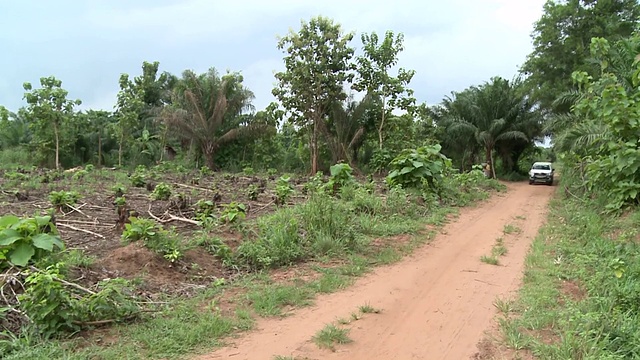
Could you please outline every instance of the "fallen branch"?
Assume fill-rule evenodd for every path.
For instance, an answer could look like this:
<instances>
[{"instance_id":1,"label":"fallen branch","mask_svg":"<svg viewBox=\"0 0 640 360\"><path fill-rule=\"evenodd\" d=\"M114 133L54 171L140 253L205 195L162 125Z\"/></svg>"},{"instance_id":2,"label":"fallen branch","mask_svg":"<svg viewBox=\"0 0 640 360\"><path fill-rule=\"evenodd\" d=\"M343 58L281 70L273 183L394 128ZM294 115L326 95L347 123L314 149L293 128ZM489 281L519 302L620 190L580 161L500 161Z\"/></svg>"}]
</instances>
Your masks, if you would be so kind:
<instances>
[{"instance_id":1,"label":"fallen branch","mask_svg":"<svg viewBox=\"0 0 640 360\"><path fill-rule=\"evenodd\" d=\"M61 223L58 222L56 225L58 227L62 227L77 231L78 231L93 235L103 239L107 239L102 235L88 230L75 227L67 224Z\"/></svg>"},{"instance_id":2,"label":"fallen branch","mask_svg":"<svg viewBox=\"0 0 640 360\"><path fill-rule=\"evenodd\" d=\"M273 204L274 204L275 200L273 200L271 201L265 205L260 207L253 211L253 212L257 212L262 210Z\"/></svg>"},{"instance_id":3,"label":"fallen branch","mask_svg":"<svg viewBox=\"0 0 640 360\"><path fill-rule=\"evenodd\" d=\"M67 219L56 219L56 222L65 222L82 224L95 225L101 225L95 218L93 222L77 220Z\"/></svg>"},{"instance_id":4,"label":"fallen branch","mask_svg":"<svg viewBox=\"0 0 640 360\"><path fill-rule=\"evenodd\" d=\"M193 186L184 184L176 183L173 184L180 187L183 187L196 190L211 192L215 192L214 191L210 189Z\"/></svg>"},{"instance_id":5,"label":"fallen branch","mask_svg":"<svg viewBox=\"0 0 640 360\"><path fill-rule=\"evenodd\" d=\"M77 207L73 207L72 205L66 204L66 206L73 210L72 211L68 213L67 213L63 215L68 215L74 212L74 211L79 213L90 219L94 219L93 218L80 210L80 208L88 204L86 204L86 203Z\"/></svg>"},{"instance_id":6,"label":"fallen branch","mask_svg":"<svg viewBox=\"0 0 640 360\"><path fill-rule=\"evenodd\" d=\"M156 216L152 213L150 209L149 208L148 213L154 220L155 220L163 224L166 223L173 221L179 221L192 224L199 226L200 226L200 222L191 219L175 216L167 212L166 211L164 215L168 215L170 219L162 219Z\"/></svg>"}]
</instances>

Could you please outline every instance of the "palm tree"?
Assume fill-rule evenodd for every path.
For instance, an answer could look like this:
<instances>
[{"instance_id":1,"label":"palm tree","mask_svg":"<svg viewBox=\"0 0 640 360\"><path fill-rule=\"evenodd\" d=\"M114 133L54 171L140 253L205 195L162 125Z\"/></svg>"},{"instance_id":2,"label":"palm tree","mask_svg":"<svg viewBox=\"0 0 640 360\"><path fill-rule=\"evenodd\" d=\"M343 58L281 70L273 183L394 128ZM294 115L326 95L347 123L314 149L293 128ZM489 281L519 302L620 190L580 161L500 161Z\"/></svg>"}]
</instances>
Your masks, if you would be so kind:
<instances>
[{"instance_id":1,"label":"palm tree","mask_svg":"<svg viewBox=\"0 0 640 360\"><path fill-rule=\"evenodd\" d=\"M333 163L345 160L354 168L357 161L357 154L365 140L365 135L368 129L373 122L374 115L370 112L375 111L374 106L376 99L371 95L366 95L361 101L354 101L352 97L345 102L338 102L334 103L331 109L328 122L322 124L321 130L324 134L332 154Z\"/></svg>"},{"instance_id":2,"label":"palm tree","mask_svg":"<svg viewBox=\"0 0 640 360\"><path fill-rule=\"evenodd\" d=\"M242 136L257 133L264 129L264 125L243 123L240 115L247 111L253 110L251 103L254 97L253 93L242 85L243 77L238 73L228 73L221 77L215 69L211 69L205 73L199 75L190 70L185 71L175 85L172 96L172 104L164 108L160 115L170 129L175 130L182 138L190 140L201 152L209 168L215 169L214 155L220 147Z\"/></svg>"},{"instance_id":3,"label":"palm tree","mask_svg":"<svg viewBox=\"0 0 640 360\"><path fill-rule=\"evenodd\" d=\"M16 147L27 144L31 141L31 132L29 128L29 122L24 109L20 109L17 113L6 111L6 114L0 114L0 149L4 149ZM1 111L4 108L0 108Z\"/></svg>"},{"instance_id":4,"label":"palm tree","mask_svg":"<svg viewBox=\"0 0 640 360\"><path fill-rule=\"evenodd\" d=\"M493 152L500 143L507 144L512 144L520 141L528 143L532 140L525 131L525 123L532 121L531 108L523 105L523 97L518 88L519 81L512 82L495 76L491 81L480 86L470 88L458 94L449 106L452 110L448 115L448 126L446 131L452 135L474 141L481 146L485 154L485 161L491 166L493 178L495 175Z\"/></svg>"}]
</instances>

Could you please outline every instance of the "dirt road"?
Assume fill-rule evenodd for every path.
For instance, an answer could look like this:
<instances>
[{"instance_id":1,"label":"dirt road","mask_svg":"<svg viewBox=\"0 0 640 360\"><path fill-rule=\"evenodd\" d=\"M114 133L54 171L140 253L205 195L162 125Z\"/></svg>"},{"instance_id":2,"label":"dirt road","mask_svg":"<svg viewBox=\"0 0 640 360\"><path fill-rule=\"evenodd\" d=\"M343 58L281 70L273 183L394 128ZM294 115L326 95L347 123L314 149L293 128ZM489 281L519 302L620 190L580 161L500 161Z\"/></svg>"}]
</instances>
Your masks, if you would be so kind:
<instances>
[{"instance_id":1,"label":"dirt road","mask_svg":"<svg viewBox=\"0 0 640 360\"><path fill-rule=\"evenodd\" d=\"M399 263L377 269L344 291L319 297L315 306L298 310L292 316L282 319L259 319L255 330L231 341L234 345L220 349L199 359L270 360L277 355L294 357L298 359L405 359L468 359L476 353L476 346L496 312L493 303L496 298L511 296L518 289L521 279L524 259L531 242L545 218L547 204L556 187L541 185L531 186L526 183L509 184L507 193L495 195L489 200L474 208L463 209L458 219L447 225L433 241ZM347 318L365 303L382 310L381 314L365 314L363 318L347 325L352 343L337 346L335 351L320 349L313 343L312 337L328 323L336 323L337 318ZM501 257L498 267L480 261L481 255L489 255L498 237L503 237L508 253ZM522 231L507 235L502 232L507 223L516 226Z\"/></svg>"}]
</instances>

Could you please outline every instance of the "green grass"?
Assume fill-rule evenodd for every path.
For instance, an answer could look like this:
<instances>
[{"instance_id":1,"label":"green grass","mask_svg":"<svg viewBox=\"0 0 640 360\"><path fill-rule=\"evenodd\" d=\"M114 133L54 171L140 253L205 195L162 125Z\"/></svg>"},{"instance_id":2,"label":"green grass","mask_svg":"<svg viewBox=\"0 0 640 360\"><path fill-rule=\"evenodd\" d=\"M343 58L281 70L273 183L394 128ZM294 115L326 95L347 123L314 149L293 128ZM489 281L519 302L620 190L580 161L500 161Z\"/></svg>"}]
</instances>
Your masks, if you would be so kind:
<instances>
[{"instance_id":1,"label":"green grass","mask_svg":"<svg viewBox=\"0 0 640 360\"><path fill-rule=\"evenodd\" d=\"M382 311L379 309L375 308L368 304L366 304L359 307L360 312L364 314L371 313L379 313Z\"/></svg>"},{"instance_id":2,"label":"green grass","mask_svg":"<svg viewBox=\"0 0 640 360\"><path fill-rule=\"evenodd\" d=\"M499 259L494 256L488 256L484 255L479 259L483 262L492 265L499 265Z\"/></svg>"},{"instance_id":3,"label":"green grass","mask_svg":"<svg viewBox=\"0 0 640 360\"><path fill-rule=\"evenodd\" d=\"M507 254L508 250L504 244L504 240L502 237L498 237L491 251L491 255L485 255L481 256L480 260L485 263L492 265L499 265L499 258Z\"/></svg>"},{"instance_id":4,"label":"green grass","mask_svg":"<svg viewBox=\"0 0 640 360\"><path fill-rule=\"evenodd\" d=\"M335 345L340 344L346 344L352 342L348 335L350 331L349 329L341 328L337 327L332 324L328 324L316 334L312 339L319 348L324 348L329 349L335 351Z\"/></svg>"},{"instance_id":5,"label":"green grass","mask_svg":"<svg viewBox=\"0 0 640 360\"><path fill-rule=\"evenodd\" d=\"M587 204L571 199L558 199L552 201L548 221L534 241L527 257L523 286L516 301L508 306L504 303L496 304L500 308L502 318L499 322L505 345L516 350L526 349L540 359L640 359L640 261L640 243L638 239L638 225L640 221L640 210L634 209L621 218L604 214L597 202Z\"/></svg>"},{"instance_id":6,"label":"green grass","mask_svg":"<svg viewBox=\"0 0 640 360\"><path fill-rule=\"evenodd\" d=\"M520 233L521 231L521 229L520 228L516 226L511 224L508 224L504 226L503 233L506 234Z\"/></svg>"}]
</instances>

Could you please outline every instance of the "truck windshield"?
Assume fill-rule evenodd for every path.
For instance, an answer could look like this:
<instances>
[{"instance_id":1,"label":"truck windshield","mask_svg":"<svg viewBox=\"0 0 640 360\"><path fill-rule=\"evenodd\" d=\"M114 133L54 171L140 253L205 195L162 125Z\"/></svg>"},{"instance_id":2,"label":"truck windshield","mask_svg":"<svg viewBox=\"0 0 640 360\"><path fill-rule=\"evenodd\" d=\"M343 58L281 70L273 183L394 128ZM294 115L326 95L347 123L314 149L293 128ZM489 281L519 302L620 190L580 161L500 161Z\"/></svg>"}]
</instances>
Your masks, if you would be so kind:
<instances>
[{"instance_id":1,"label":"truck windshield","mask_svg":"<svg viewBox=\"0 0 640 360\"><path fill-rule=\"evenodd\" d=\"M550 170L550 166L548 165L538 164L534 164L536 165L533 165L532 169L537 170Z\"/></svg>"}]
</instances>

